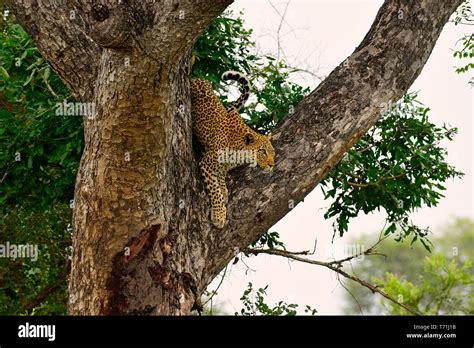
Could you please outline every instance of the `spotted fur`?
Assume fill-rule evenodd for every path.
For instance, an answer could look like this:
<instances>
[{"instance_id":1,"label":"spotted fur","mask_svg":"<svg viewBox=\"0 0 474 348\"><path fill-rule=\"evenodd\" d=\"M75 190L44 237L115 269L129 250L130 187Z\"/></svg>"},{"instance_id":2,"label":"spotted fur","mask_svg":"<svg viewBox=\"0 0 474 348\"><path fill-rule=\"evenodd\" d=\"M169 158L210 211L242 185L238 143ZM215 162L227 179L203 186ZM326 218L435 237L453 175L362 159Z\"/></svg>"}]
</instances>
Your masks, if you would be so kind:
<instances>
[{"instance_id":1,"label":"spotted fur","mask_svg":"<svg viewBox=\"0 0 474 348\"><path fill-rule=\"evenodd\" d=\"M222 78L226 80L238 80L241 84L243 93L230 109L226 109L215 94L209 81L201 79L191 80L192 112L193 130L197 138L204 148L203 157L200 166L205 185L211 201L211 220L216 227L223 228L226 218L226 207L228 192L225 181L227 172L231 169L251 162L258 165L266 172L270 172L274 165L274 150L270 140L270 135L264 135L258 133L245 124L237 110L248 99L249 89L249 82L241 73L229 72L224 74ZM232 154L245 154L245 160L240 156L232 157Z\"/></svg>"}]
</instances>

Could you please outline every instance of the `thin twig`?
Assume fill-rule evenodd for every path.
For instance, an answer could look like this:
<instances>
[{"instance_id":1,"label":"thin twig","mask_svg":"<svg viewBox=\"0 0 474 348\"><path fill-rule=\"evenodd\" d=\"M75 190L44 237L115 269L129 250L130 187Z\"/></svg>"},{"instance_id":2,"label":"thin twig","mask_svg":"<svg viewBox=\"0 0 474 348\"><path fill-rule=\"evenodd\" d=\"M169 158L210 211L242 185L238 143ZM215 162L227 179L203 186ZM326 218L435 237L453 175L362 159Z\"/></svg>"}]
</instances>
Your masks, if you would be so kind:
<instances>
[{"instance_id":1,"label":"thin twig","mask_svg":"<svg viewBox=\"0 0 474 348\"><path fill-rule=\"evenodd\" d=\"M1 181L0 179L0 183L4 183L3 182L7 176L8 175L8 171L5 171L4 176L3 174Z\"/></svg>"},{"instance_id":2,"label":"thin twig","mask_svg":"<svg viewBox=\"0 0 474 348\"><path fill-rule=\"evenodd\" d=\"M321 76L307 69L292 67L294 66L289 66L286 68L291 69L291 72L301 72L306 73L312 76L317 79L317 80L322 81L325 79L325 76Z\"/></svg>"},{"instance_id":3,"label":"thin twig","mask_svg":"<svg viewBox=\"0 0 474 348\"><path fill-rule=\"evenodd\" d=\"M215 290L212 291L212 293L208 299L203 303L203 307L210 301L211 301L213 297L217 294L217 290L219 289L222 284L226 274L227 268L227 266L226 266L223 272L222 278L221 279L218 285ZM211 309L211 315L212 313L212 307ZM211 303L212 305L212 302Z\"/></svg>"},{"instance_id":4,"label":"thin twig","mask_svg":"<svg viewBox=\"0 0 474 348\"><path fill-rule=\"evenodd\" d=\"M290 1L287 2L284 10L282 15L280 12L276 7L271 1L268 1L271 6L280 17L280 22L277 31L277 55L276 59L278 63L280 60L281 45L280 41L280 33L282 28L283 22L287 23L288 24L285 19L288 8Z\"/></svg>"}]
</instances>

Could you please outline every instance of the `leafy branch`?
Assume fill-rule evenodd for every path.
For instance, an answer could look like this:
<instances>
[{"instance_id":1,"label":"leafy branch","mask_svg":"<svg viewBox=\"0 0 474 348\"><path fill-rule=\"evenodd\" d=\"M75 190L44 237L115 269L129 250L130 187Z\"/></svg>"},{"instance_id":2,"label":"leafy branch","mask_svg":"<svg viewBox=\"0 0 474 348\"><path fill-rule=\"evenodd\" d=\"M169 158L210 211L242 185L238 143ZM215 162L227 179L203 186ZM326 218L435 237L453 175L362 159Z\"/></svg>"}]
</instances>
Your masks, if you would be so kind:
<instances>
[{"instance_id":1,"label":"leafy branch","mask_svg":"<svg viewBox=\"0 0 474 348\"><path fill-rule=\"evenodd\" d=\"M335 229L341 236L348 231L348 222L362 212L366 214L383 209L386 213L389 226L386 231L387 235L399 231L398 239L401 240L412 234L412 243L418 240L429 250L428 231L412 224L409 219L409 214L424 205L429 207L437 205L445 189L444 182L452 178L459 178L464 175L446 162L447 152L440 144L445 140L452 140L458 129L445 126L439 127L428 121L429 109L418 101L416 93L410 93L395 105L381 106L384 114L379 122L350 149L346 155L333 169L322 183L321 188L326 199L331 199L332 203L325 214L326 220L335 217Z\"/></svg>"}]
</instances>

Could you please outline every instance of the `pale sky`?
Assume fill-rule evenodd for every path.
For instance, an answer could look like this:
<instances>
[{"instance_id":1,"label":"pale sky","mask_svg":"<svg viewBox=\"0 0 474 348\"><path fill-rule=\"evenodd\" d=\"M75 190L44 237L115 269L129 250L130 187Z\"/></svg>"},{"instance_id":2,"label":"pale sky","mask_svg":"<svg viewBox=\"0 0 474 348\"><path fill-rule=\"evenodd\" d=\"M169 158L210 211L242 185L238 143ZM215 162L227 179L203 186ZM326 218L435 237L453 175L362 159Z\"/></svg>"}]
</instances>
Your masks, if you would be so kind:
<instances>
[{"instance_id":1,"label":"pale sky","mask_svg":"<svg viewBox=\"0 0 474 348\"><path fill-rule=\"evenodd\" d=\"M451 53L456 41L464 35L470 33L471 27L447 24L420 76L409 91L419 91L418 99L431 108L429 120L438 125L446 123L459 128L459 133L453 141L444 145L448 150L448 162L466 174L463 180L451 180L446 183L446 197L434 208L423 208L411 216L420 227L430 227L434 233L454 217L474 217L473 198L474 194L473 175L473 142L472 137L474 133L472 88L468 84L470 74L457 75L452 67L457 64ZM285 57L290 65L310 70L321 76L326 76L355 49L369 29L383 0L291 0L285 19L280 31L281 57ZM324 268L289 261L280 257L262 255L257 257L243 258L243 262L230 266L214 300L227 312L232 314L241 307L240 298L248 282L252 282L255 289L269 284L267 303L272 304L280 300L290 303L296 303L303 307L307 304L318 310L319 314L341 314L343 289L337 280L336 274ZM289 251L312 250L316 237L319 244L314 259L323 260L336 249L331 246L332 230L331 221L323 220L324 208L330 205L322 199L321 189L317 187L294 209L270 230L279 232ZM236 14L243 10L246 28L253 28L259 52L277 55L278 47L276 40L280 17L271 4L283 14L287 0L238 0L230 7ZM351 222L346 237L335 239L335 244L340 246L365 232L372 232L375 240L383 226L384 214L373 214L366 216L361 216ZM307 73L295 78L298 82L314 88L319 81ZM218 277L213 283L214 288L222 280Z\"/></svg>"}]
</instances>

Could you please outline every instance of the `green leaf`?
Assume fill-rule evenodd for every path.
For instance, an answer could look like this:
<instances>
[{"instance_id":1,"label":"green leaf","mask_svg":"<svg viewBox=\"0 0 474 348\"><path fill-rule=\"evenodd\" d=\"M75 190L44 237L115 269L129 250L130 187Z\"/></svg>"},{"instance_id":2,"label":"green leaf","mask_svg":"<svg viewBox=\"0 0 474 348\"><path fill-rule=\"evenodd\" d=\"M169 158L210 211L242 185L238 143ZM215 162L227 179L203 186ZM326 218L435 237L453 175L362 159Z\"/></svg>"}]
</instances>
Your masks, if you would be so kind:
<instances>
[{"instance_id":1,"label":"green leaf","mask_svg":"<svg viewBox=\"0 0 474 348\"><path fill-rule=\"evenodd\" d=\"M392 223L386 230L384 234L384 235L388 235L396 231L396 224L394 223Z\"/></svg>"},{"instance_id":2,"label":"green leaf","mask_svg":"<svg viewBox=\"0 0 474 348\"><path fill-rule=\"evenodd\" d=\"M34 69L31 73L26 81L24 82L23 87L24 87L31 83L31 82L33 78L35 73L36 73L37 69Z\"/></svg>"},{"instance_id":3,"label":"green leaf","mask_svg":"<svg viewBox=\"0 0 474 348\"><path fill-rule=\"evenodd\" d=\"M8 73L3 66L0 66L0 73L2 77L6 80L8 80L10 77Z\"/></svg>"}]
</instances>

